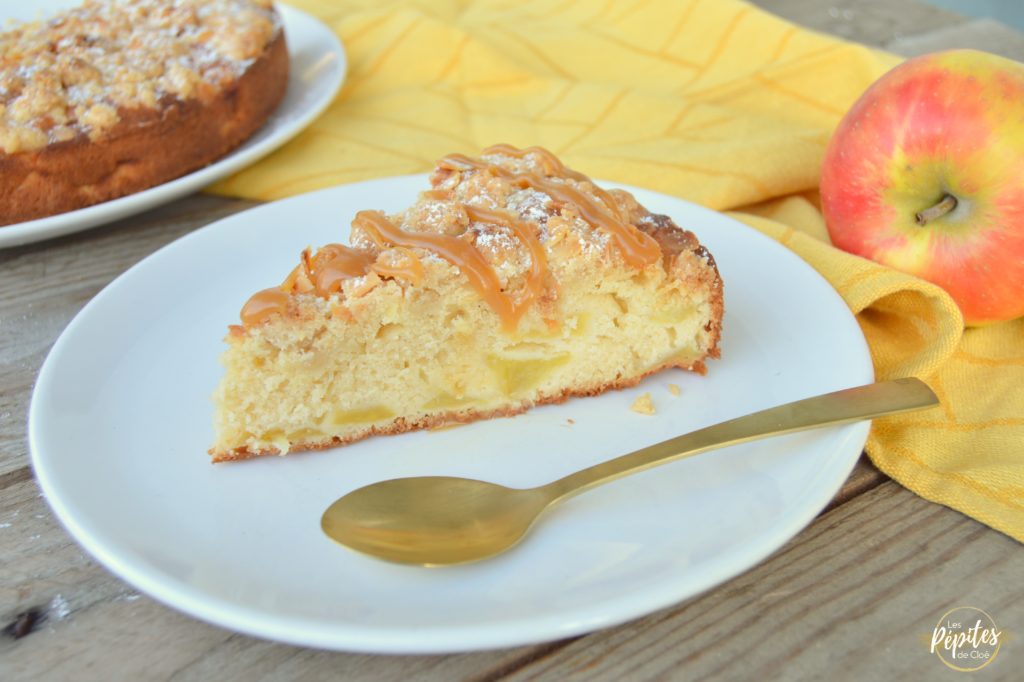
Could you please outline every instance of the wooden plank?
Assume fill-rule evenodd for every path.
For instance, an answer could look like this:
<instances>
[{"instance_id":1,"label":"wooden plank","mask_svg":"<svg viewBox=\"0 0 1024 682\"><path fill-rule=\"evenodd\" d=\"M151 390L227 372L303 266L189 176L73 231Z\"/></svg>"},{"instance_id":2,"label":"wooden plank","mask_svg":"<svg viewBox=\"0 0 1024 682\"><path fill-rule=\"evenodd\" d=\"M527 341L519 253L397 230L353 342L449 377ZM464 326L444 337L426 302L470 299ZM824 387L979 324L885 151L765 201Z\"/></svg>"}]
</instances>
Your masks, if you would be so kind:
<instances>
[{"instance_id":1,"label":"wooden plank","mask_svg":"<svg viewBox=\"0 0 1024 682\"><path fill-rule=\"evenodd\" d=\"M67 324L92 296L134 263L182 235L219 218L255 205L251 202L203 195L194 195L149 212L88 231L57 239L0 251L0 387L0 475L27 465L25 426L32 384L48 350Z\"/></svg>"},{"instance_id":2,"label":"wooden plank","mask_svg":"<svg viewBox=\"0 0 1024 682\"><path fill-rule=\"evenodd\" d=\"M578 639L509 675L509 680L558 680L755 679L961 679L927 651L930 634L942 614L954 606L969 605L987 610L1005 633L1024 633L1024 553L1017 542L947 508L927 502L894 483L887 482L824 515L765 563L699 598L632 623ZM1020 680L1019 648L1010 641L1020 635L1008 634L1006 647L984 671L985 680Z\"/></svg>"}]
</instances>

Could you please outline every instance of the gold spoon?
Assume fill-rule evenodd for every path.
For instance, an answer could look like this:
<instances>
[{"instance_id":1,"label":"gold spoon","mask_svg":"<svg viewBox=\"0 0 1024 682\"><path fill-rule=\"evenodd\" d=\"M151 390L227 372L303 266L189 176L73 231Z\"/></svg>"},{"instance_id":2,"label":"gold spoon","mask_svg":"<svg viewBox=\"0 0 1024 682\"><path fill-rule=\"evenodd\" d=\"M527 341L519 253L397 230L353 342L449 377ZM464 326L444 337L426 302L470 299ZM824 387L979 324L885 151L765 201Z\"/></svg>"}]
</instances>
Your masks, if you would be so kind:
<instances>
[{"instance_id":1,"label":"gold spoon","mask_svg":"<svg viewBox=\"0 0 1024 682\"><path fill-rule=\"evenodd\" d=\"M544 510L569 497L606 482L674 460L719 448L771 436L937 406L939 400L924 383L912 377L847 389L774 407L685 434L579 471L539 487L516 489L473 479L436 476L391 479L362 487L336 500L322 515L321 528L330 538L350 548L388 561L422 565L446 565L475 561L503 552L519 542Z\"/></svg>"}]
</instances>

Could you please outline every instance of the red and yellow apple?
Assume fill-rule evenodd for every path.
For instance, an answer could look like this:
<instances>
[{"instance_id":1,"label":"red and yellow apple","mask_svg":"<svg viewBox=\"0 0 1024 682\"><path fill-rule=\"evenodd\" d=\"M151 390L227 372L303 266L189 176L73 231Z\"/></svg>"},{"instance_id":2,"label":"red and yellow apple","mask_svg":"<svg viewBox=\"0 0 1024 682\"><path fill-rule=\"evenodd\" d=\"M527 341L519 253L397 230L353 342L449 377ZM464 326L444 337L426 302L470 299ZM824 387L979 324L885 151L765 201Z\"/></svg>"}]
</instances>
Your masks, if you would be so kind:
<instances>
[{"instance_id":1,"label":"red and yellow apple","mask_svg":"<svg viewBox=\"0 0 1024 682\"><path fill-rule=\"evenodd\" d=\"M884 75L867 90L842 119L826 150L821 179L822 207L832 242L840 248L928 280L944 288L958 304L967 324L977 325L1024 316L1024 64L979 51L955 50L911 58Z\"/></svg>"}]
</instances>

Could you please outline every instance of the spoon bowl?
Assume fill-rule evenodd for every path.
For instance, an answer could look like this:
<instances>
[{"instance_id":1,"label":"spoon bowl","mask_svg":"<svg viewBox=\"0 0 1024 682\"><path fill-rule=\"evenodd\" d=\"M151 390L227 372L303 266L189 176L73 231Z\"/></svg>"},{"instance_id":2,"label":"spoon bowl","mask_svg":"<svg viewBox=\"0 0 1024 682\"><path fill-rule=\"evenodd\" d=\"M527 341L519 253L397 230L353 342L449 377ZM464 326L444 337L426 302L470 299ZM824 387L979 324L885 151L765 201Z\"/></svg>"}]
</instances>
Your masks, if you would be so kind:
<instances>
[{"instance_id":1,"label":"spoon bowl","mask_svg":"<svg viewBox=\"0 0 1024 682\"><path fill-rule=\"evenodd\" d=\"M428 476L389 480L359 489L335 501L322 516L321 527L328 536L355 550L395 562L428 565L450 565L483 559L514 545L524 536L540 513L552 501L542 488L516 489L478 480L454 477Z\"/></svg>"},{"instance_id":2,"label":"spoon bowl","mask_svg":"<svg viewBox=\"0 0 1024 682\"><path fill-rule=\"evenodd\" d=\"M330 538L352 549L393 562L424 565L460 564L493 556L517 544L545 509L568 497L611 480L672 461L722 447L772 436L937 406L939 400L926 384L915 378L905 378L838 391L774 407L688 433L593 466L535 488L515 489L487 482L455 477L432 476L392 479L360 488L336 500L323 514L320 527Z\"/></svg>"}]
</instances>

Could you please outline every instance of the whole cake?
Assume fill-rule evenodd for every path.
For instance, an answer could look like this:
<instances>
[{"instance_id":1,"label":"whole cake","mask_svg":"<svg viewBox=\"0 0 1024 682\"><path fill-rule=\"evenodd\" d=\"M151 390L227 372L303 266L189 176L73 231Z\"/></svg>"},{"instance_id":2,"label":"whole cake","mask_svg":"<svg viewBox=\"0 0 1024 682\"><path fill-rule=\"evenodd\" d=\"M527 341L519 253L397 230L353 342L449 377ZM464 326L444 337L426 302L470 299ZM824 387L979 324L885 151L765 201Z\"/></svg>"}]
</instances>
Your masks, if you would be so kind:
<instances>
[{"instance_id":1,"label":"whole cake","mask_svg":"<svg viewBox=\"0 0 1024 682\"><path fill-rule=\"evenodd\" d=\"M543 149L497 145L476 159L453 153L439 161L427 189L409 209L391 216L372 210L360 211L352 222L351 245L331 244L302 252L300 263L280 285L256 293L241 309L241 325L230 326L223 362L227 370L216 392L216 441L210 451L215 462L339 445L369 436L518 413L532 406L636 384L642 377L669 366L705 372L704 359L717 356L723 308L723 286L713 259L692 234L676 226L668 216L650 214L627 191L602 189Z\"/></svg>"},{"instance_id":2,"label":"whole cake","mask_svg":"<svg viewBox=\"0 0 1024 682\"><path fill-rule=\"evenodd\" d=\"M0 34L0 226L53 215L137 192L205 166L230 151L262 126L282 99L288 79L289 60L281 23L269 0L94 0L44 20L15 26Z\"/></svg>"}]
</instances>

